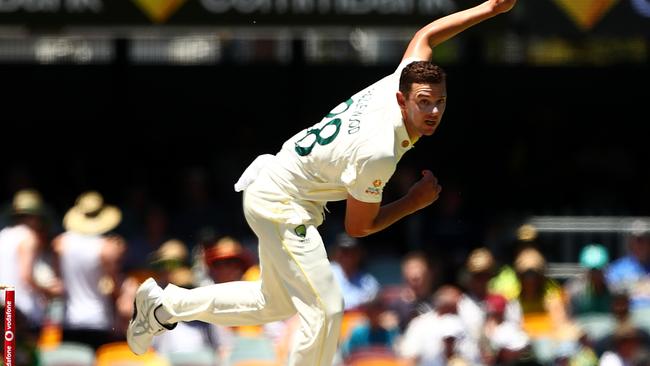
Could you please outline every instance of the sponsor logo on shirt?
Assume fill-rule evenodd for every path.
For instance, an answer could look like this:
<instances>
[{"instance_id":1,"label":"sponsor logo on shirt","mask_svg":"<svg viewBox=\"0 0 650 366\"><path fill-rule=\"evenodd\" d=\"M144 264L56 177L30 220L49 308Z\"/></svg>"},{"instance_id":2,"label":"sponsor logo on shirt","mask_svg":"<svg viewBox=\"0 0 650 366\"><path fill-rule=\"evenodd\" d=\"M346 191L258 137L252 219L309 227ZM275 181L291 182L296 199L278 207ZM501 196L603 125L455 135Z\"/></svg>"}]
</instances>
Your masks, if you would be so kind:
<instances>
[{"instance_id":1,"label":"sponsor logo on shirt","mask_svg":"<svg viewBox=\"0 0 650 366\"><path fill-rule=\"evenodd\" d=\"M367 187L365 191L365 193L370 195L377 196L381 195L382 191L382 181L378 179L372 182L372 187Z\"/></svg>"}]
</instances>

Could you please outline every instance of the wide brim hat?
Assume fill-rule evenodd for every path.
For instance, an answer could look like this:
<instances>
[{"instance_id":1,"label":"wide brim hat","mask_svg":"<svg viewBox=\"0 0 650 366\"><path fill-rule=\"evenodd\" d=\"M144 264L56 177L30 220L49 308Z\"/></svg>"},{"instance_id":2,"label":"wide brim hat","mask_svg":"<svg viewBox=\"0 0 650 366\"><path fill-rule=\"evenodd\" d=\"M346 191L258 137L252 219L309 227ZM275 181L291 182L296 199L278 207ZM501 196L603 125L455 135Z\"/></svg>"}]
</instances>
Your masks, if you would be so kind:
<instances>
[{"instance_id":1,"label":"wide brim hat","mask_svg":"<svg viewBox=\"0 0 650 366\"><path fill-rule=\"evenodd\" d=\"M102 195L95 191L90 191L80 195L75 204L65 215L63 219L63 227L67 230L89 235L100 235L110 231L116 227L121 222L122 216L121 210L114 206L105 204Z\"/></svg>"}]
</instances>

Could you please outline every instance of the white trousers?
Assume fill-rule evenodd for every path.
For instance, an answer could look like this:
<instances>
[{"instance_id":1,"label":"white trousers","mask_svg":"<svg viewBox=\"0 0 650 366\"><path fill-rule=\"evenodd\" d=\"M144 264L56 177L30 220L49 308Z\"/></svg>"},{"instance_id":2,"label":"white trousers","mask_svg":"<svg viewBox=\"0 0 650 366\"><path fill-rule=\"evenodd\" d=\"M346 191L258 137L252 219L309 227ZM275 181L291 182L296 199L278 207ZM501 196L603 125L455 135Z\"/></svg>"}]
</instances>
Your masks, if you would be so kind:
<instances>
[{"instance_id":1,"label":"white trousers","mask_svg":"<svg viewBox=\"0 0 650 366\"><path fill-rule=\"evenodd\" d=\"M296 216L306 218L304 213L296 215L294 211L296 205L275 193L270 193L267 188L269 182L264 179L257 179L244 193L244 210L247 221L259 240L259 253L261 272L261 280L252 282L236 281L187 290L170 284L163 290L163 306L172 316L169 322L198 320L226 326L254 325L286 319L297 313L300 319L300 328L294 336L294 342L288 360L289 366L331 366L337 347L343 310L343 301L340 289L333 276L324 246L317 229L320 220L307 220L296 222Z\"/></svg>"}]
</instances>

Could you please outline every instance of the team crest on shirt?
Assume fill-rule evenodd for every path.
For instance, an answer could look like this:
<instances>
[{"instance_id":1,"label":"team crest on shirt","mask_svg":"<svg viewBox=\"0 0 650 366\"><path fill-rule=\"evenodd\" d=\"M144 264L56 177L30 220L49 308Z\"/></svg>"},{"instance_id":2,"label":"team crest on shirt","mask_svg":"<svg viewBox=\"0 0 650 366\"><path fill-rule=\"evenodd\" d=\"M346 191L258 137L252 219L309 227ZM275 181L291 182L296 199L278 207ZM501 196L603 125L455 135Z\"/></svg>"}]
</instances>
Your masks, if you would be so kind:
<instances>
[{"instance_id":1,"label":"team crest on shirt","mask_svg":"<svg viewBox=\"0 0 650 366\"><path fill-rule=\"evenodd\" d=\"M298 225L294 230L294 231L299 237L304 238L306 237L306 230L307 232L305 225Z\"/></svg>"},{"instance_id":2,"label":"team crest on shirt","mask_svg":"<svg viewBox=\"0 0 650 366\"><path fill-rule=\"evenodd\" d=\"M378 179L374 181L373 184L374 187L380 187L382 185L382 181Z\"/></svg>"}]
</instances>

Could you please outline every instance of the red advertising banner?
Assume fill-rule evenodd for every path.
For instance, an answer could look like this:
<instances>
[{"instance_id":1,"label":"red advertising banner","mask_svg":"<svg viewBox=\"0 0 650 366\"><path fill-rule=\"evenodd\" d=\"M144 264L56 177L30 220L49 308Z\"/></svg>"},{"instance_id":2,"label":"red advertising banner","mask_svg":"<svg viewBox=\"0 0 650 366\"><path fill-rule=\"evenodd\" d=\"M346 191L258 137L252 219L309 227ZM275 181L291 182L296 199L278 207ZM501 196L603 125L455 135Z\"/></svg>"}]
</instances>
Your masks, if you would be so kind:
<instances>
[{"instance_id":1,"label":"red advertising banner","mask_svg":"<svg viewBox=\"0 0 650 366\"><path fill-rule=\"evenodd\" d=\"M14 366L15 354L15 330L16 326L15 321L15 291L12 287L5 289L5 302L4 325L4 354L3 361L5 366Z\"/></svg>"}]
</instances>

